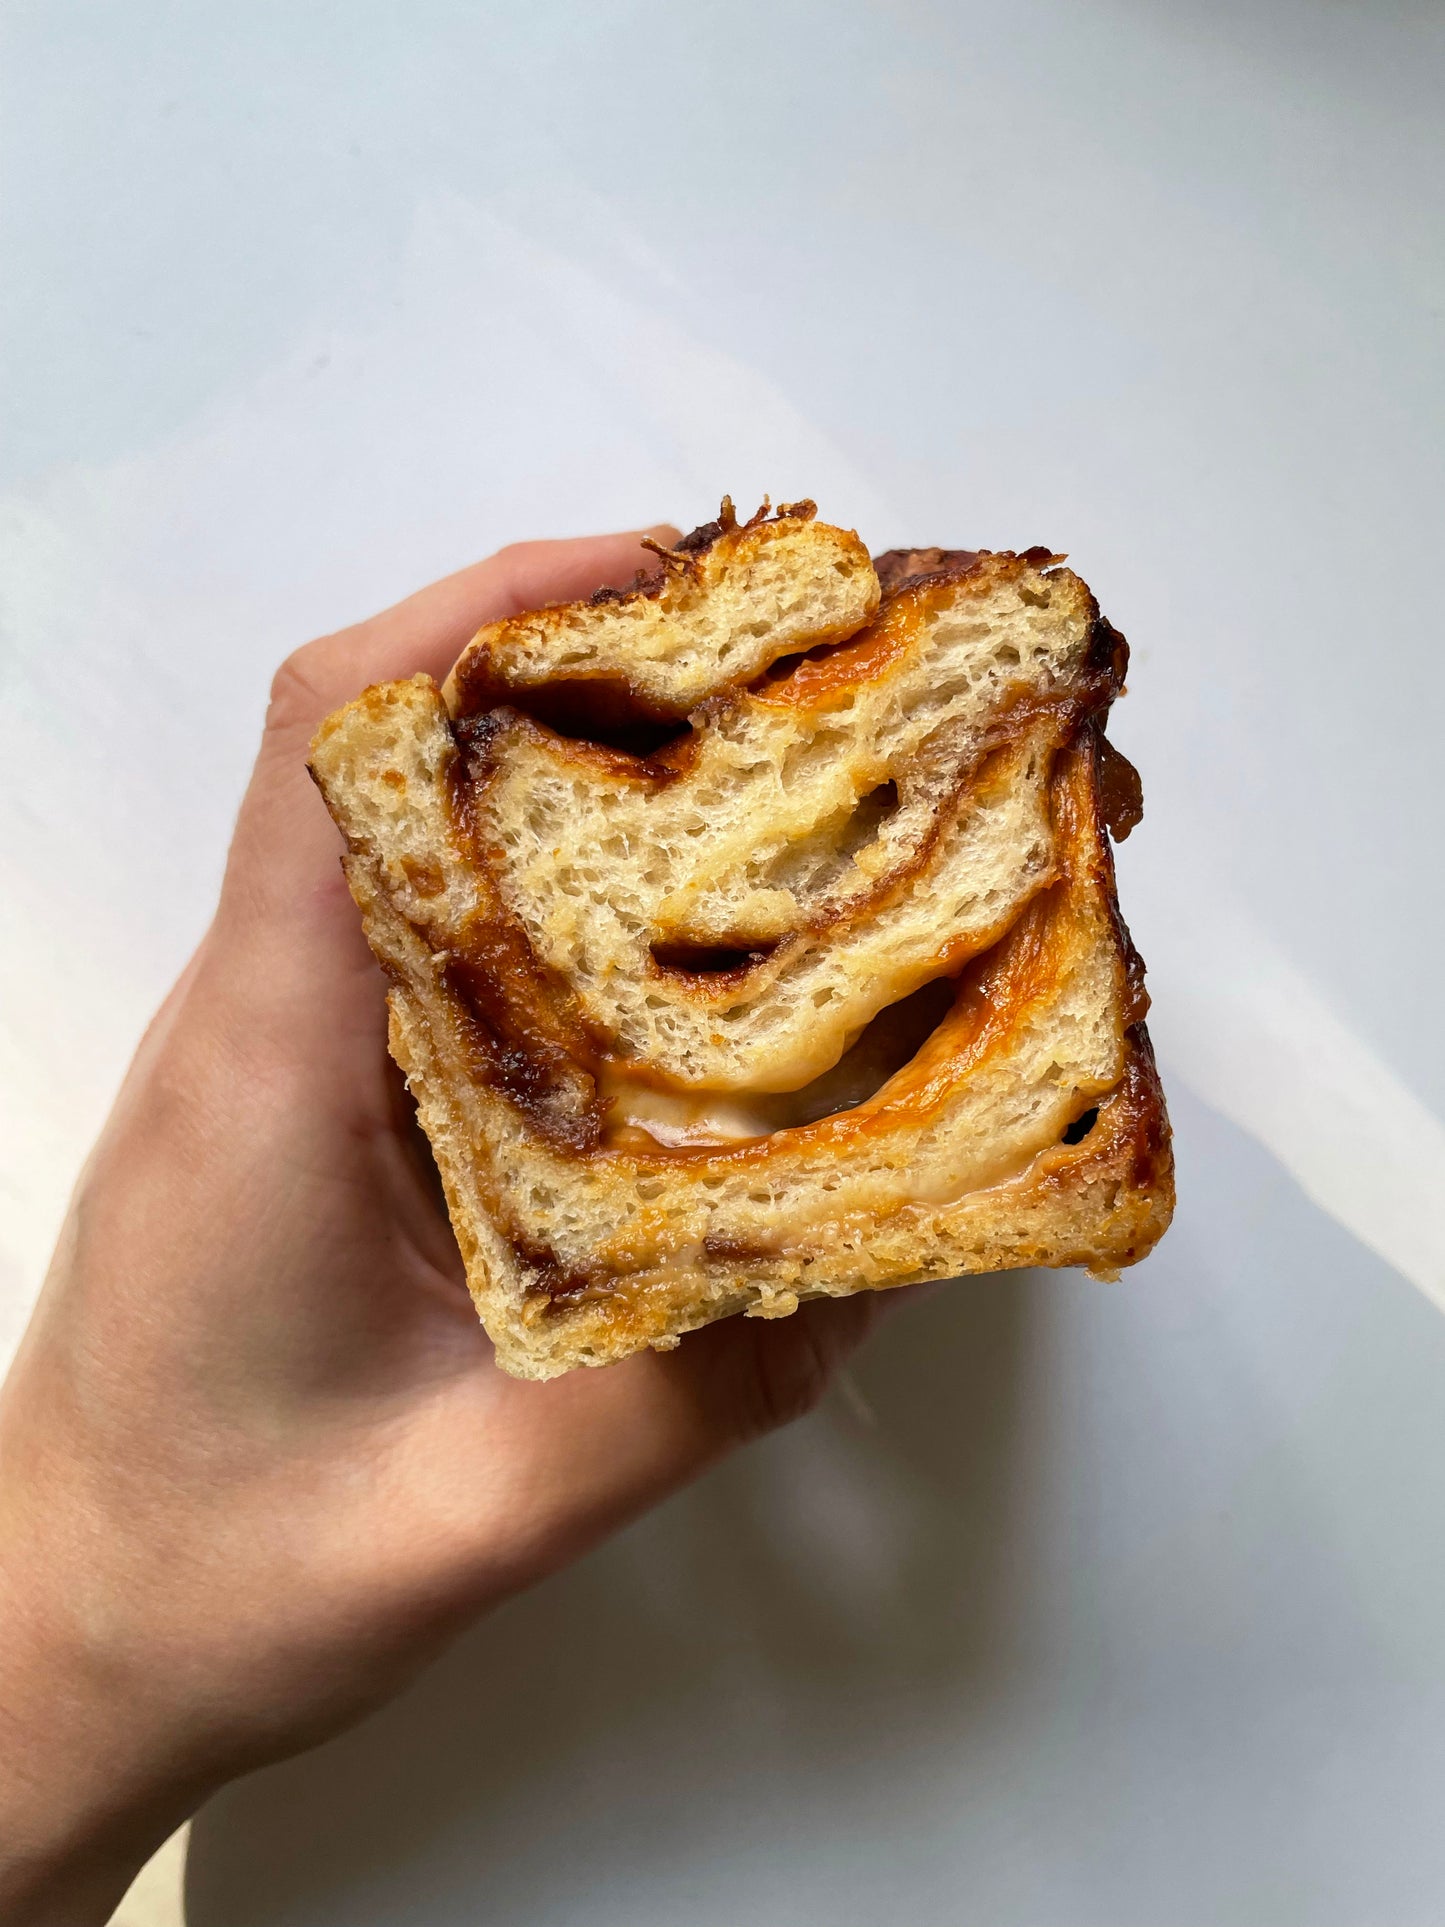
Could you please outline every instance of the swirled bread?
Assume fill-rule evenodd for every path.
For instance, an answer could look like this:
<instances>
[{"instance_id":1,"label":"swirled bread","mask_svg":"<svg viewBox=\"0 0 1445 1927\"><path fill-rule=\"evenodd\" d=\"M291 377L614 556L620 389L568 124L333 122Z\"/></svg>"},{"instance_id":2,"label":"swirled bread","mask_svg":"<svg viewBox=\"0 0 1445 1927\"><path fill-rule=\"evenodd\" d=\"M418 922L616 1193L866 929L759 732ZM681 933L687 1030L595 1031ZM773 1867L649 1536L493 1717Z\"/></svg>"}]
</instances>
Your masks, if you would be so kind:
<instances>
[{"instance_id":1,"label":"swirled bread","mask_svg":"<svg viewBox=\"0 0 1445 1927\"><path fill-rule=\"evenodd\" d=\"M440 691L428 676L373 687L325 721L312 747L312 769L349 846L345 869L373 948L392 978L390 1036L433 1147L479 1311L505 1369L532 1378L609 1361L737 1311L784 1316L802 1299L1021 1265L1083 1265L1107 1275L1145 1255L1167 1226L1174 1201L1168 1125L1145 1029L1142 969L1118 914L1107 827L1126 835L1139 814L1138 778L1102 733L1128 654L1083 583L1049 552L894 551L872 563L856 535L819 523L806 502L739 524L725 501L721 518L664 555L657 580L484 628Z\"/></svg>"}]
</instances>

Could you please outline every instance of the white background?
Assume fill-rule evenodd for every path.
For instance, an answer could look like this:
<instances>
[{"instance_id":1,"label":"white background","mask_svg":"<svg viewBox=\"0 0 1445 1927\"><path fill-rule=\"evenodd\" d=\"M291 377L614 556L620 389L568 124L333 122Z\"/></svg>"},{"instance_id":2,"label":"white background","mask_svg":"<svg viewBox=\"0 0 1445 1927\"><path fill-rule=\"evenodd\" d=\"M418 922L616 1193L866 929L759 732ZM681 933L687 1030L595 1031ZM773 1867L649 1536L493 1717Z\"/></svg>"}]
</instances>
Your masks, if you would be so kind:
<instances>
[{"instance_id":1,"label":"white background","mask_svg":"<svg viewBox=\"0 0 1445 1927\"><path fill-rule=\"evenodd\" d=\"M871 542L1066 548L1135 646L1131 690L1113 731L1143 770L1149 813L1120 858L1125 908L1152 973L1154 1024L1179 1136L1181 1212L1160 1253L1115 1288L1041 1274L961 1285L894 1321L836 1402L498 1617L399 1705L331 1748L232 1789L195 1826L189 1879L193 1927L436 1924L1099 1927L1437 1927L1445 1912L1445 1030L1439 1019L1442 656L1437 608L1445 458L1445 13L1435 4L1138 0L529 5L11 0L3 24L0 881L1 1344L17 1338L74 1174L142 1023L204 923L272 667L289 646L518 536L707 518L725 487L743 504L808 494Z\"/></svg>"}]
</instances>

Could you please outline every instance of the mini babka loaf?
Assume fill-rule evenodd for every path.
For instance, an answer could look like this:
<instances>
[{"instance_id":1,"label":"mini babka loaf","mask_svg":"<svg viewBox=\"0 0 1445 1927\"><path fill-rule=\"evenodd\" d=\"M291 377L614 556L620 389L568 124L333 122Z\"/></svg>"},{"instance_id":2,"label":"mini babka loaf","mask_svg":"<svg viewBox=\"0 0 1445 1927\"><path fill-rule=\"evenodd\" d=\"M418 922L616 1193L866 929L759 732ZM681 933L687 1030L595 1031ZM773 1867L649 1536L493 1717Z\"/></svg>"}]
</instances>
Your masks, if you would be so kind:
<instances>
[{"instance_id":1,"label":"mini babka loaf","mask_svg":"<svg viewBox=\"0 0 1445 1927\"><path fill-rule=\"evenodd\" d=\"M534 1379L611 1361L733 1313L785 1316L804 1299L1018 1266L1084 1266L1107 1276L1145 1256L1167 1227L1174 1199L1168 1123L1145 1027L1143 971L1118 912L1110 846L1139 820L1139 779L1103 732L1128 654L1083 582L1049 552L893 551L872 561L855 534L818 522L811 502L737 521L727 501L719 518L660 555L653 580L492 624L470 642L442 690L426 675L370 688L321 726L310 765L349 847L344 866L373 948L390 977L390 1040L433 1148L478 1310L506 1370Z\"/></svg>"}]
</instances>

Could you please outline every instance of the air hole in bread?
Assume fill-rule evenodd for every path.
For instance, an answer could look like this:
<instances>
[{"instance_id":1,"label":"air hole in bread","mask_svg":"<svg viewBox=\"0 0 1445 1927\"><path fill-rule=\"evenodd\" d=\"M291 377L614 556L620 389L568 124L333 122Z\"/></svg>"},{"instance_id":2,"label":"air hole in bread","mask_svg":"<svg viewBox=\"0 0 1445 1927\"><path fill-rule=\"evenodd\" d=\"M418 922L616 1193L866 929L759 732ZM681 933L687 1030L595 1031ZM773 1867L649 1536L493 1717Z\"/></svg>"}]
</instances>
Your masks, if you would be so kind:
<instances>
[{"instance_id":1,"label":"air hole in bread","mask_svg":"<svg viewBox=\"0 0 1445 1927\"><path fill-rule=\"evenodd\" d=\"M777 946L773 941L734 946L681 939L655 942L651 947L652 960L660 969L686 975L717 976L741 972L765 960Z\"/></svg>"},{"instance_id":2,"label":"air hole in bread","mask_svg":"<svg viewBox=\"0 0 1445 1927\"><path fill-rule=\"evenodd\" d=\"M820 644L806 651L790 653L776 658L757 680L754 687L788 680L806 663L825 660L853 646L857 639L851 636L839 641Z\"/></svg>"},{"instance_id":3,"label":"air hole in bread","mask_svg":"<svg viewBox=\"0 0 1445 1927\"><path fill-rule=\"evenodd\" d=\"M840 854L850 858L874 840L885 823L899 808L899 792L895 782L888 780L874 788L859 800L847 825L840 843Z\"/></svg>"},{"instance_id":4,"label":"air hole in bread","mask_svg":"<svg viewBox=\"0 0 1445 1927\"><path fill-rule=\"evenodd\" d=\"M1083 1113L1066 1128L1062 1135L1062 1143L1075 1145L1083 1141L1093 1129L1097 1121L1099 1113L1096 1106Z\"/></svg>"},{"instance_id":5,"label":"air hole in bread","mask_svg":"<svg viewBox=\"0 0 1445 1927\"><path fill-rule=\"evenodd\" d=\"M661 750L691 735L688 722L659 715L640 702L627 684L611 678L585 677L572 680L564 679L522 690L508 690L505 702L564 738L590 743L644 759L656 756Z\"/></svg>"},{"instance_id":6,"label":"air hole in bread","mask_svg":"<svg viewBox=\"0 0 1445 1927\"><path fill-rule=\"evenodd\" d=\"M942 978L930 982L877 1014L835 1066L801 1089L772 1100L780 1107L787 1107L789 1125L807 1123L854 1108L872 1098L885 1083L909 1063L952 1009L957 989L954 979Z\"/></svg>"}]
</instances>

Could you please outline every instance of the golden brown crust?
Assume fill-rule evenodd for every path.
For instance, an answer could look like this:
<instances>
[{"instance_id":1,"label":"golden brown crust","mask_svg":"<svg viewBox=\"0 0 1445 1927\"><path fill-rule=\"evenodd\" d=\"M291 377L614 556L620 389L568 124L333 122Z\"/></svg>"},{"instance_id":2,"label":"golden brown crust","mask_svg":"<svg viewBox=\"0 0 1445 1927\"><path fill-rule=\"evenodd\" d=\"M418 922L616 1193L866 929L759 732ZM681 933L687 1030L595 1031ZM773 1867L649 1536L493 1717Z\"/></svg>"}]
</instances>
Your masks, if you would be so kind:
<instances>
[{"instance_id":1,"label":"golden brown crust","mask_svg":"<svg viewBox=\"0 0 1445 1927\"><path fill-rule=\"evenodd\" d=\"M1174 1199L1168 1121L1145 1028L1142 969L1119 914L1106 823L1122 836L1139 819L1138 777L1102 735L1102 717L1123 683L1128 646L1048 550L1017 556L925 549L879 557L884 604L863 631L750 657L746 678L717 666L684 740L644 756L598 741L561 739L537 718L549 684L517 675L566 625L588 620L575 604L542 630L495 625L465 652L445 710L424 678L368 692L319 731L312 766L351 848L346 868L373 946L393 977L391 1039L434 1147L478 1306L508 1370L537 1377L661 1344L733 1310L780 1316L803 1299L1015 1265L1084 1265L1106 1276L1144 1256L1167 1226ZM941 777L909 847L847 896L798 913L785 935L709 945L679 937L657 942L645 968L667 1008L714 1024L789 978L790 959L875 926L921 885L950 826L983 818L1028 768L1042 770L1054 863L966 937L941 927L924 977L957 979L951 1009L932 1007L896 1069L887 1055L840 1110L808 1097L752 1098L760 1123L733 1141L703 1132L670 1142L644 1103L636 1124L617 1118L618 1089L680 1091L676 1075L623 1053L565 967L540 955L533 918L509 886L495 790L530 743L548 768L639 798L685 794L705 740L738 738L748 717L796 718L805 736L881 687L939 620L968 625L971 607L1053 596L1083 627L1066 676L1006 687ZM739 525L726 502L718 520L679 544L670 569L687 594L725 592L754 562L768 530L804 531L808 556L850 567L854 538L811 526L811 503ZM413 848L387 816L386 787L397 769L422 840ZM1051 1028L1093 1039L1074 1069L1049 1069ZM639 585L649 621L666 590Z\"/></svg>"},{"instance_id":2,"label":"golden brown crust","mask_svg":"<svg viewBox=\"0 0 1445 1927\"><path fill-rule=\"evenodd\" d=\"M938 547L895 549L873 556L874 568L885 596L928 576L948 572L966 573L980 561L983 551L946 549Z\"/></svg>"}]
</instances>

